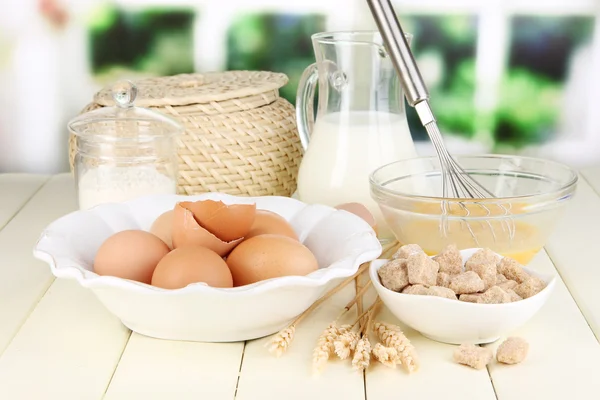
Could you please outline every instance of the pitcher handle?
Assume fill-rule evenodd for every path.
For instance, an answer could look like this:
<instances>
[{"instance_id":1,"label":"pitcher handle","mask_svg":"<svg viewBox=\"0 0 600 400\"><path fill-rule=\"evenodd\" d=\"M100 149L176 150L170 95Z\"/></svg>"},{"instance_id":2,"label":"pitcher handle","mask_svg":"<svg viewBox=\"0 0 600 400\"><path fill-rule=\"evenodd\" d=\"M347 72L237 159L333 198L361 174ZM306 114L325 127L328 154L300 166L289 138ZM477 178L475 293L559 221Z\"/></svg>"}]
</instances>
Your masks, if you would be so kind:
<instances>
[{"instance_id":1,"label":"pitcher handle","mask_svg":"<svg viewBox=\"0 0 600 400\"><path fill-rule=\"evenodd\" d=\"M300 79L297 91L296 102L296 115L298 132L302 146L306 152L310 139L310 135L312 131L314 123L314 98L316 85L318 81L318 75L317 64L313 63L306 68L303 72Z\"/></svg>"}]
</instances>

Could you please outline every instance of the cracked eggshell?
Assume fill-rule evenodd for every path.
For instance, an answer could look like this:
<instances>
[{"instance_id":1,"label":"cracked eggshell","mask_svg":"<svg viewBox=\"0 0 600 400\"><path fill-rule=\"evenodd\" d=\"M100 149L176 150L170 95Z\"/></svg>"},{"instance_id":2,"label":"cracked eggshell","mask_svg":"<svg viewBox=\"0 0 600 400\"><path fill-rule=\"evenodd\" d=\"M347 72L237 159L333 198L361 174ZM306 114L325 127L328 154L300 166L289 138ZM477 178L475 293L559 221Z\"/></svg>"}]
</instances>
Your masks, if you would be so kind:
<instances>
[{"instance_id":1,"label":"cracked eggshell","mask_svg":"<svg viewBox=\"0 0 600 400\"><path fill-rule=\"evenodd\" d=\"M197 222L192 211L185 207L185 205L194 204L189 202L176 203L174 209L172 231L172 241L174 249L187 245L195 245L205 247L215 252L222 257L227 255L233 248L244 239L240 238L230 241L223 241L203 227Z\"/></svg>"},{"instance_id":2,"label":"cracked eggshell","mask_svg":"<svg viewBox=\"0 0 600 400\"><path fill-rule=\"evenodd\" d=\"M254 223L256 211L256 204L235 204L227 205L221 201L207 200L192 202L185 202L179 203L192 212L197 222L204 228L223 241L228 242L241 238L247 235Z\"/></svg>"}]
</instances>

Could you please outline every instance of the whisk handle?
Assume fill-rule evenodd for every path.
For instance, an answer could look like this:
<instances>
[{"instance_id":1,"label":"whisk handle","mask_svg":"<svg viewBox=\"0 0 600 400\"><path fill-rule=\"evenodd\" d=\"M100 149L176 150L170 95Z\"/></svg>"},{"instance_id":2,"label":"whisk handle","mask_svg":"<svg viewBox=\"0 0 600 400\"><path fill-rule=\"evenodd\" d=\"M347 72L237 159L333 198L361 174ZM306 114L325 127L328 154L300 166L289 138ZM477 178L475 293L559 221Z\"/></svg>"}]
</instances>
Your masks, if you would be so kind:
<instances>
[{"instance_id":1,"label":"whisk handle","mask_svg":"<svg viewBox=\"0 0 600 400\"><path fill-rule=\"evenodd\" d=\"M388 53L399 76L408 103L413 107L420 102L429 99L429 94L405 37L390 0L366 0L380 32Z\"/></svg>"}]
</instances>

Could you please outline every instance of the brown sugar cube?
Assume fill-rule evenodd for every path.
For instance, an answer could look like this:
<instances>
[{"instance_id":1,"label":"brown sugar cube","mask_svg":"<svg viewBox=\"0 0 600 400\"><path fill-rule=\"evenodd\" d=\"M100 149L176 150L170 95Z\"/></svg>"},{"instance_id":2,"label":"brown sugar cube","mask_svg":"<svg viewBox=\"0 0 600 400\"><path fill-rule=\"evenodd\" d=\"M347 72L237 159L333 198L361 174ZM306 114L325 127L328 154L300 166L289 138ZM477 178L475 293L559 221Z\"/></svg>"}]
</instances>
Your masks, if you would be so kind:
<instances>
[{"instance_id":1,"label":"brown sugar cube","mask_svg":"<svg viewBox=\"0 0 600 400\"><path fill-rule=\"evenodd\" d=\"M408 282L407 263L405 259L396 259L389 261L378 270L378 274L381 280L382 285L388 289L399 292L410 283Z\"/></svg>"},{"instance_id":2,"label":"brown sugar cube","mask_svg":"<svg viewBox=\"0 0 600 400\"><path fill-rule=\"evenodd\" d=\"M432 286L428 288L427 293L428 295L441 297L446 298L453 300L457 300L456 294L450 289L446 287L436 286Z\"/></svg>"},{"instance_id":3,"label":"brown sugar cube","mask_svg":"<svg viewBox=\"0 0 600 400\"><path fill-rule=\"evenodd\" d=\"M496 265L500 260L500 258L494 252L487 248L479 250L475 253L466 261L465 266L465 271L472 270L473 266L481 264L492 264Z\"/></svg>"},{"instance_id":4,"label":"brown sugar cube","mask_svg":"<svg viewBox=\"0 0 600 400\"><path fill-rule=\"evenodd\" d=\"M514 290L510 289L509 289L505 291L509 294L511 302L519 301L522 300L522 297L517 294Z\"/></svg>"},{"instance_id":5,"label":"brown sugar cube","mask_svg":"<svg viewBox=\"0 0 600 400\"><path fill-rule=\"evenodd\" d=\"M458 274L462 272L463 268L463 264L462 257L456 245L448 245L441 253L434 257L434 259L439 265L439 271L449 274Z\"/></svg>"},{"instance_id":6,"label":"brown sugar cube","mask_svg":"<svg viewBox=\"0 0 600 400\"><path fill-rule=\"evenodd\" d=\"M517 283L521 283L526 280L529 276L523 269L521 265L515 260L508 257L504 257L498 264L497 268L499 273L503 275L509 280L513 280L517 282Z\"/></svg>"},{"instance_id":7,"label":"brown sugar cube","mask_svg":"<svg viewBox=\"0 0 600 400\"><path fill-rule=\"evenodd\" d=\"M428 290L425 286L418 284L416 285L409 285L402 290L402 293L406 294L419 295L429 295Z\"/></svg>"},{"instance_id":8,"label":"brown sugar cube","mask_svg":"<svg viewBox=\"0 0 600 400\"><path fill-rule=\"evenodd\" d=\"M392 259L408 259L410 255L422 253L424 254L424 252L420 246L416 244L407 244L409 245L404 245L399 248L392 256Z\"/></svg>"},{"instance_id":9,"label":"brown sugar cube","mask_svg":"<svg viewBox=\"0 0 600 400\"><path fill-rule=\"evenodd\" d=\"M506 280L503 282L495 284L504 290L507 291L512 289L513 291L518 284L516 281L512 280Z\"/></svg>"},{"instance_id":10,"label":"brown sugar cube","mask_svg":"<svg viewBox=\"0 0 600 400\"><path fill-rule=\"evenodd\" d=\"M451 279L451 275L447 273L441 272L439 272L437 276L437 286L439 286L449 288Z\"/></svg>"},{"instance_id":11,"label":"brown sugar cube","mask_svg":"<svg viewBox=\"0 0 600 400\"><path fill-rule=\"evenodd\" d=\"M437 276L439 268L438 263L431 259L424 253L417 253L408 257L407 262L408 278L410 284L421 284L425 286L435 286L437 282Z\"/></svg>"},{"instance_id":12,"label":"brown sugar cube","mask_svg":"<svg viewBox=\"0 0 600 400\"><path fill-rule=\"evenodd\" d=\"M462 294L459 296L459 300L461 301L475 303L479 303L479 299L481 296L481 294Z\"/></svg>"},{"instance_id":13,"label":"brown sugar cube","mask_svg":"<svg viewBox=\"0 0 600 400\"><path fill-rule=\"evenodd\" d=\"M472 271L476 273L483 280L485 284L484 291L496 285L497 278L496 280L497 271L496 264L488 262L486 263L472 263L465 267L465 271Z\"/></svg>"},{"instance_id":14,"label":"brown sugar cube","mask_svg":"<svg viewBox=\"0 0 600 400\"><path fill-rule=\"evenodd\" d=\"M493 353L491 349L470 344L462 344L454 352L453 358L456 363L463 364L475 369L483 369L493 358Z\"/></svg>"},{"instance_id":15,"label":"brown sugar cube","mask_svg":"<svg viewBox=\"0 0 600 400\"><path fill-rule=\"evenodd\" d=\"M484 290L485 284L481 278L473 271L469 271L456 275L452 276L450 284L450 288L457 294L470 294L479 292Z\"/></svg>"},{"instance_id":16,"label":"brown sugar cube","mask_svg":"<svg viewBox=\"0 0 600 400\"><path fill-rule=\"evenodd\" d=\"M541 291L546 287L546 283L542 280L534 276L531 276L513 289L515 292L524 299L531 297L535 295Z\"/></svg>"},{"instance_id":17,"label":"brown sugar cube","mask_svg":"<svg viewBox=\"0 0 600 400\"><path fill-rule=\"evenodd\" d=\"M496 278L496 283L497 285L502 283L508 281L508 280L505 276L500 273L497 273Z\"/></svg>"},{"instance_id":18,"label":"brown sugar cube","mask_svg":"<svg viewBox=\"0 0 600 400\"><path fill-rule=\"evenodd\" d=\"M497 361L502 363L509 364L517 364L523 361L526 357L528 353L529 348L529 344L522 338L518 337L509 337L498 347L496 355Z\"/></svg>"},{"instance_id":19,"label":"brown sugar cube","mask_svg":"<svg viewBox=\"0 0 600 400\"><path fill-rule=\"evenodd\" d=\"M511 296L501 288L497 286L493 286L484 292L479 298L478 303L485 304L496 304L511 303Z\"/></svg>"}]
</instances>

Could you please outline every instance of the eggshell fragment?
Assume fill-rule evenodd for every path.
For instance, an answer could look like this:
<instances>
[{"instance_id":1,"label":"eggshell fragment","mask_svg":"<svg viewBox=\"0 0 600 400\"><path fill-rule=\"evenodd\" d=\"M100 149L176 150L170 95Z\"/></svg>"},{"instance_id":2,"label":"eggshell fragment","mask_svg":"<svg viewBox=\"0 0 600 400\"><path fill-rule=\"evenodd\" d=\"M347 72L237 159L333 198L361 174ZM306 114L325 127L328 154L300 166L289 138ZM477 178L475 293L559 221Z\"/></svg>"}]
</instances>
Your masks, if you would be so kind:
<instances>
[{"instance_id":1,"label":"eggshell fragment","mask_svg":"<svg viewBox=\"0 0 600 400\"><path fill-rule=\"evenodd\" d=\"M203 282L209 286L223 288L232 287L233 283L231 273L226 263L217 253L204 247L198 246L184 246L173 250L160 261L157 266L152 277L152 285L163 288L170 289L176 289L185 287L189 284Z\"/></svg>"},{"instance_id":2,"label":"eggshell fragment","mask_svg":"<svg viewBox=\"0 0 600 400\"><path fill-rule=\"evenodd\" d=\"M154 234L164 242L166 243L169 249L173 249L172 240L172 231L174 210L169 210L158 217L153 223L150 229L150 233Z\"/></svg>"},{"instance_id":3,"label":"eggshell fragment","mask_svg":"<svg viewBox=\"0 0 600 400\"><path fill-rule=\"evenodd\" d=\"M173 217L172 240L174 249L184 246L190 245L203 246L215 252L220 256L225 256L238 244L244 239L242 238L228 242L223 241L211 233L197 222L192 211L183 206L191 204L188 202L183 202L175 205Z\"/></svg>"},{"instance_id":4,"label":"eggshell fragment","mask_svg":"<svg viewBox=\"0 0 600 400\"><path fill-rule=\"evenodd\" d=\"M199 225L223 241L228 242L244 237L249 231L255 219L256 204L237 204L227 205L221 201L205 200L193 202L181 202L181 206L191 211Z\"/></svg>"},{"instance_id":5,"label":"eggshell fragment","mask_svg":"<svg viewBox=\"0 0 600 400\"><path fill-rule=\"evenodd\" d=\"M241 286L272 278L287 276L304 276L318 269L318 262L310 250L298 241L285 236L270 234L264 234L245 240L234 249L227 258L227 263L232 273L234 286Z\"/></svg>"},{"instance_id":6,"label":"eggshell fragment","mask_svg":"<svg viewBox=\"0 0 600 400\"><path fill-rule=\"evenodd\" d=\"M267 210L256 210L254 222L250 230L244 239L247 240L252 237L264 234L276 234L289 237L296 240L299 240L297 234L287 220L278 214Z\"/></svg>"},{"instance_id":7,"label":"eggshell fragment","mask_svg":"<svg viewBox=\"0 0 600 400\"><path fill-rule=\"evenodd\" d=\"M346 211L356 215L364 220L377 232L377 227L375 218L369 210L362 203L347 203L341 204L335 207L337 209Z\"/></svg>"},{"instance_id":8,"label":"eggshell fragment","mask_svg":"<svg viewBox=\"0 0 600 400\"><path fill-rule=\"evenodd\" d=\"M114 234L104 241L98 250L94 260L94 272L100 275L114 276L150 284L154 270L161 259L169 253L169 249L163 241L151 233L139 230L126 230Z\"/></svg>"}]
</instances>

